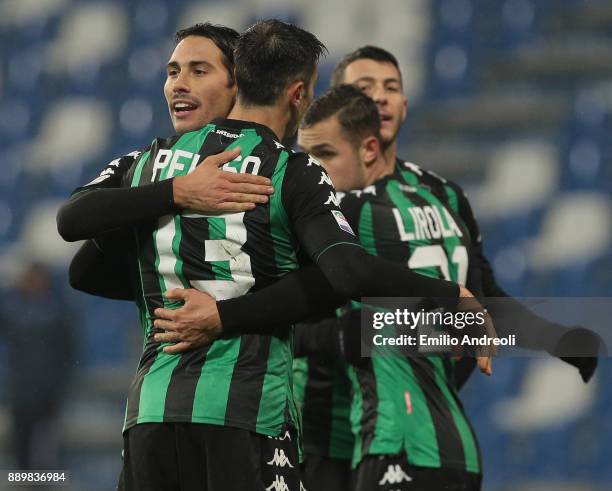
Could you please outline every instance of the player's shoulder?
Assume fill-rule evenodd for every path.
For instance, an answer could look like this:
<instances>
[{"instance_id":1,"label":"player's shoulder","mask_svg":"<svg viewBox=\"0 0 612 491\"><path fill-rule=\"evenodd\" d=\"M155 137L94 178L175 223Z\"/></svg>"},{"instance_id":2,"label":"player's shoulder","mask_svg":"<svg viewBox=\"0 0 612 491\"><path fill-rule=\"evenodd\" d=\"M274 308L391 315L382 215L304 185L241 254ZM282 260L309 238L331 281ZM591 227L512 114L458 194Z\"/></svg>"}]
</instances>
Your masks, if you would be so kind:
<instances>
[{"instance_id":1,"label":"player's shoulder","mask_svg":"<svg viewBox=\"0 0 612 491\"><path fill-rule=\"evenodd\" d=\"M446 178L434 171L421 167L413 162L398 160L398 167L402 170L411 172L416 175L420 182L434 188L447 186L460 195L465 196L465 193L462 187L454 181Z\"/></svg>"}]
</instances>

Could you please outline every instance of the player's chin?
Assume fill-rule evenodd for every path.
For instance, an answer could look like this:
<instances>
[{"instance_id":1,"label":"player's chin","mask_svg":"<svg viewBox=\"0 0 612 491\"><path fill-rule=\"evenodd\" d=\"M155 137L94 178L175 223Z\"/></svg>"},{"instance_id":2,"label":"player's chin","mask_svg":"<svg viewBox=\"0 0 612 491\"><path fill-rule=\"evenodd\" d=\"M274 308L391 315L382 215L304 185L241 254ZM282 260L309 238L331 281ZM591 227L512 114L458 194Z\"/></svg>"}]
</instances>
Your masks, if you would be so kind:
<instances>
[{"instance_id":1,"label":"player's chin","mask_svg":"<svg viewBox=\"0 0 612 491\"><path fill-rule=\"evenodd\" d=\"M382 125L380 130L380 134L382 142L386 146L392 143L395 139L399 130L398 126L390 124L386 125Z\"/></svg>"},{"instance_id":2,"label":"player's chin","mask_svg":"<svg viewBox=\"0 0 612 491\"><path fill-rule=\"evenodd\" d=\"M192 120L192 118L185 119L173 118L173 122L174 128L177 134L181 134L186 133L197 130L206 125L202 123L197 120Z\"/></svg>"}]
</instances>

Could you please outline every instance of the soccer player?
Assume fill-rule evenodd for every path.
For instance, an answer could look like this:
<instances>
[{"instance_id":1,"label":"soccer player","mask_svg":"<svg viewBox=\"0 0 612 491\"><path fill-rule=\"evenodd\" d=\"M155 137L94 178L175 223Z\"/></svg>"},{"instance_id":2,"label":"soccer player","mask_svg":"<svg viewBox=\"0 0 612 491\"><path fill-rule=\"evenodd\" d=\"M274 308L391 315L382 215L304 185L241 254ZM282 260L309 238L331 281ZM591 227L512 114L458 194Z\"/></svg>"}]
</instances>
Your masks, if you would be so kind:
<instances>
[{"instance_id":1,"label":"soccer player","mask_svg":"<svg viewBox=\"0 0 612 491\"><path fill-rule=\"evenodd\" d=\"M597 366L597 355L600 344L598 337L590 331L581 328L569 330L563 326L549 322L535 315L520 303L514 300L498 285L491 266L484 254L482 239L477 222L466 195L458 185L430 172L445 183L448 204L455 207L469 230L474 250L472 262L481 277L483 297L504 298L504 302L490 302L486 307L499 318L510 314L516 322L510 330L504 330L505 324L500 324L499 335L516 333L519 344L526 348L547 351L577 368L582 379L586 384L593 375ZM353 84L374 100L378 108L381 122L380 132L382 147L386 163L386 173L390 174L398 167L406 164L397 155L397 138L401 125L407 115L407 99L403 92L402 79L399 65L396 58L386 50L373 46L364 46L346 55L337 65L332 75L332 86L344 83ZM578 345L584 348L573 352L583 356L564 356L572 351L567 349L566 345Z\"/></svg>"},{"instance_id":2,"label":"soccer player","mask_svg":"<svg viewBox=\"0 0 612 491\"><path fill-rule=\"evenodd\" d=\"M170 288L195 286L223 300L272 284L298 266L298 252L314 261L340 297L391 295L432 297L452 308L460 295L471 294L453 283L426 278L368 255L357 243L337 206L335 193L325 172L311 156L289 153L279 141L296 130L299 121L312 98L317 60L324 48L312 34L276 20L257 24L240 37L235 51L237 100L227 119L210 124L200 130L167 139L159 139L128 170L122 184L134 187L186 175L204 158L227 149L240 148L240 154L224 168L271 177L276 190L268 202L249 211L213 217L186 210L134 227L138 273L137 293L146 343L139 369L128 398L124 476L126 489L173 489L198 485L200 489L298 489L295 434L291 431L297 423L289 372L292 356L290 327L281 325L270 336L248 335L219 339L208 346L177 356L166 353L160 341L167 338L154 329L153 320L159 308L178 305L165 295ZM484 361L483 370L491 369Z\"/></svg>"},{"instance_id":3,"label":"soccer player","mask_svg":"<svg viewBox=\"0 0 612 491\"><path fill-rule=\"evenodd\" d=\"M434 178L435 185L427 184L426 189L438 188L442 202L450 209L454 209L470 228L475 254L470 259L470 270L483 277L485 290L489 296L506 294L496 285L490 266L482 254L482 246L477 226L467 200L459 187L410 164L405 164L396 157L396 137L406 113L406 99L402 92L401 76L397 62L391 54L379 48L365 47L350 54L341 61L334 73L333 83L354 82L377 102L381 122L380 139L386 161L372 167L372 152L368 145L376 145L371 126L369 136L364 141L364 118L349 107L339 111L329 100L313 109L312 115L323 122L300 133L300 142L323 162L339 189L346 189L369 173L393 175L401 168L403 174L412 172L411 180L419 181L424 174L430 180ZM346 405L347 383L341 365L324 359L320 354L309 358L306 367L301 359L297 361L296 380L303 399L307 475L326 476L339 482L347 482L348 435L347 430ZM430 274L442 264L436 247L426 246L427 254L422 249L409 259L407 244L402 247L397 238L385 237L384 232L403 221L412 219L408 212L419 207L411 204L416 197L410 196L401 202L405 214L400 214L400 203L395 217L377 216L377 209L381 214L385 210L376 204L375 194L382 195L376 184L359 192L365 203L362 214L347 213L371 252L381 249L391 257L423 266L423 258L433 263L423 272ZM598 342L593 334L581 329L571 331L536 317L515 302L508 311L515 323L505 324L507 332L519 332L522 346L555 352L557 346L575 341L588 344L592 356L562 358L578 368L586 383L595 371ZM312 336L326 339L328 346L334 343L329 334L331 325L337 327L341 321L328 322L325 329L313 330L312 326L296 330L296 349L307 353L322 348ZM469 365L462 363L458 375L463 381L469 374ZM502 330L505 323L496 322L496 327ZM404 241L411 235L403 229ZM376 241L374 231L384 237ZM343 209L350 207L349 200L343 203ZM439 273L453 272L450 265L447 272L442 268ZM403 194L396 189L395 200ZM398 190L413 188L404 184ZM390 247L394 239L397 246L394 250ZM411 244L420 243L412 237ZM429 444L425 438L423 445Z\"/></svg>"},{"instance_id":4,"label":"soccer player","mask_svg":"<svg viewBox=\"0 0 612 491\"><path fill-rule=\"evenodd\" d=\"M265 203L272 191L270 180L261 176L223 171L218 167L235 157L235 152L210 159L188 176L135 188L116 189L124 174L147 149L136 151L112 161L89 187L98 189L93 193L87 193L77 202L73 200L63 207L58 217L58 227L61 235L71 241L76 236L88 236L95 230L98 242L87 241L79 251L71 269L71 284L79 289L111 298L133 299L122 258L121 247L125 239L120 234L101 236L122 227L158 217L175 209L187 207L209 213L236 212L253 209L256 203ZM164 92L173 126L178 135L201 128L215 118L226 116L234 103L236 92L233 51L239 33L230 28L204 22L176 32L176 46L167 65L167 76ZM83 215L94 217L99 221L81 220ZM101 244L105 244L104 253L99 249Z\"/></svg>"},{"instance_id":5,"label":"soccer player","mask_svg":"<svg viewBox=\"0 0 612 491\"><path fill-rule=\"evenodd\" d=\"M345 363L325 355L325 345L334 346L333 330L346 336L359 330L360 314L346 313L340 317L316 326L301 325L296 332L296 348L311 354L308 359L308 376L304 383L304 438L308 483L323 482L319 476L344 482L342 489L349 489L350 456L356 469L355 486L358 491L379 489L410 490L449 489L476 490L480 487L481 467L477 441L457 395L454 370L455 361L449 357L437 356L408 358L400 353L382 354L374 350L371 358L355 362L347 371L353 383L351 419L355 439L351 454L341 453L332 445L325 447L322 442L348 442L346 410L347 376ZM447 204L446 182L412 165L397 166L390 175L382 151L379 114L375 103L352 85L339 85L314 102L307 113L298 136L299 146L320 159L338 191L349 192L342 200L342 209L368 252L411 267L420 273L467 283L471 235L456 210ZM347 347L343 351L359 353L359 347ZM425 265L428 255L438 261ZM359 337L351 336L351 343L359 342Z\"/></svg>"}]
</instances>

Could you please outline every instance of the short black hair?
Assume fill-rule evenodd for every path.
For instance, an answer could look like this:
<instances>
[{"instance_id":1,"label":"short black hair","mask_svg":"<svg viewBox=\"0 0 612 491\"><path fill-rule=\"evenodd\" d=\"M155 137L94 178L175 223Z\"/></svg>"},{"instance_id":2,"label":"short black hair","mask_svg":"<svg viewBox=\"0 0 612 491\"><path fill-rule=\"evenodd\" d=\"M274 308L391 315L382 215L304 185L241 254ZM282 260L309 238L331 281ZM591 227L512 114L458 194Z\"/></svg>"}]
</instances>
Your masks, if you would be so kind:
<instances>
[{"instance_id":1,"label":"short black hair","mask_svg":"<svg viewBox=\"0 0 612 491\"><path fill-rule=\"evenodd\" d=\"M287 86L298 80L308 82L313 75L320 57L327 51L326 47L311 33L295 26L278 20L258 21L241 35L235 48L235 71L238 88L238 98L243 105L273 105Z\"/></svg>"},{"instance_id":2,"label":"short black hair","mask_svg":"<svg viewBox=\"0 0 612 491\"><path fill-rule=\"evenodd\" d=\"M370 45L366 45L344 56L336 66L332 74L331 81L331 85L334 86L344 83L344 75L347 66L357 60L362 59L369 59L380 62L385 62L390 63L396 67L400 75L400 83L402 80L401 71L397 60L393 54L382 48Z\"/></svg>"},{"instance_id":3,"label":"short black hair","mask_svg":"<svg viewBox=\"0 0 612 491\"><path fill-rule=\"evenodd\" d=\"M200 36L210 39L219 49L222 53L222 61L228 72L230 86L235 83L234 68L234 52L237 41L239 37L239 33L234 29L221 25L217 25L206 22L207 23L199 23L176 32L175 37L176 45L184 39L190 36Z\"/></svg>"},{"instance_id":4,"label":"short black hair","mask_svg":"<svg viewBox=\"0 0 612 491\"><path fill-rule=\"evenodd\" d=\"M301 125L302 128L307 128L331 117L337 115L339 123L344 133L354 145L358 145L366 136L374 136L380 140L380 116L375 102L352 85L342 84L332 88L313 102L306 113Z\"/></svg>"}]
</instances>

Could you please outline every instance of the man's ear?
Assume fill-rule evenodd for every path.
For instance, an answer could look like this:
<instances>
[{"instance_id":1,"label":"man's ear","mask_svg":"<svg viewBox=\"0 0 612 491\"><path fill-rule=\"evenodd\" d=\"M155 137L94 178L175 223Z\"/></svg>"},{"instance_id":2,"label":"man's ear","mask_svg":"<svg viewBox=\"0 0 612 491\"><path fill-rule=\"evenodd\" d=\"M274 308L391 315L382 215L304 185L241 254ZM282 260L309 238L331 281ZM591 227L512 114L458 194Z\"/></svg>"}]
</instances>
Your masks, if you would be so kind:
<instances>
[{"instance_id":1,"label":"man's ear","mask_svg":"<svg viewBox=\"0 0 612 491\"><path fill-rule=\"evenodd\" d=\"M298 107L301 103L306 94L306 88L304 82L300 80L298 80L289 85L287 92L290 103L293 107Z\"/></svg>"},{"instance_id":2,"label":"man's ear","mask_svg":"<svg viewBox=\"0 0 612 491\"><path fill-rule=\"evenodd\" d=\"M402 123L404 121L407 115L408 103L408 101L406 96L404 96L403 105L403 110L401 118Z\"/></svg>"},{"instance_id":3,"label":"man's ear","mask_svg":"<svg viewBox=\"0 0 612 491\"><path fill-rule=\"evenodd\" d=\"M359 151L361 160L365 163L366 167L368 167L374 164L380 153L380 145L379 141L375 136L371 135L363 139L361 143Z\"/></svg>"}]
</instances>

